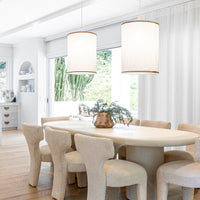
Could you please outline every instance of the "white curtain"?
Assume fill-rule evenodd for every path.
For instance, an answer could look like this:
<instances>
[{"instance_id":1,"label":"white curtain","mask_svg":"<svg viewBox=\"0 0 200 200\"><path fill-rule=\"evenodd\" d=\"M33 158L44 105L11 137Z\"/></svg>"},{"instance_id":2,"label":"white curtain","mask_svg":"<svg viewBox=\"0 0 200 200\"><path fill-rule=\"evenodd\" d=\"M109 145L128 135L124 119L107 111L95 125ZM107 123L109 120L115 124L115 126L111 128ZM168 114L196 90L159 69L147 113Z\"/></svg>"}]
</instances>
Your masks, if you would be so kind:
<instances>
[{"instance_id":1,"label":"white curtain","mask_svg":"<svg viewBox=\"0 0 200 200\"><path fill-rule=\"evenodd\" d=\"M172 122L172 128L177 128L178 123L185 123L200 124L200 0L197 1L193 1L185 4L151 13L142 17L149 20L155 20L160 23L160 36L159 59L159 75L139 75L139 119L160 120Z\"/></svg>"}]
</instances>

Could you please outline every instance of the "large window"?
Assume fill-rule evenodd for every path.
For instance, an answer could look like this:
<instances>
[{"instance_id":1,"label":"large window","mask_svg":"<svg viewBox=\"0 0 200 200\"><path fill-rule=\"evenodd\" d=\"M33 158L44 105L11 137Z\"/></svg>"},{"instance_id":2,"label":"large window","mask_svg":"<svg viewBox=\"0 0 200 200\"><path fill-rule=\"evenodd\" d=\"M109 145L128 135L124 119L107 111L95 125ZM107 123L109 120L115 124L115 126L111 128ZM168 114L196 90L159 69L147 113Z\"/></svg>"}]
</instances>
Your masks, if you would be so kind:
<instances>
[{"instance_id":1,"label":"large window","mask_svg":"<svg viewBox=\"0 0 200 200\"><path fill-rule=\"evenodd\" d=\"M6 66L6 62L4 61L0 61L0 90L2 91L6 89L7 87L7 81Z\"/></svg>"},{"instance_id":2,"label":"large window","mask_svg":"<svg viewBox=\"0 0 200 200\"><path fill-rule=\"evenodd\" d=\"M52 103L58 104L63 106L65 102L88 102L86 103L92 102L92 103L100 99L104 99L107 103L111 103L113 101L117 101L121 105L131 110L131 111L136 118L137 114L137 75L125 75L121 73L121 48L114 48L116 49L105 50L97 52L97 74L93 75L79 75L67 74L67 57L61 57L51 60L51 65L54 82L54 92L52 93L53 99ZM55 108L58 110L58 107Z\"/></svg>"}]
</instances>

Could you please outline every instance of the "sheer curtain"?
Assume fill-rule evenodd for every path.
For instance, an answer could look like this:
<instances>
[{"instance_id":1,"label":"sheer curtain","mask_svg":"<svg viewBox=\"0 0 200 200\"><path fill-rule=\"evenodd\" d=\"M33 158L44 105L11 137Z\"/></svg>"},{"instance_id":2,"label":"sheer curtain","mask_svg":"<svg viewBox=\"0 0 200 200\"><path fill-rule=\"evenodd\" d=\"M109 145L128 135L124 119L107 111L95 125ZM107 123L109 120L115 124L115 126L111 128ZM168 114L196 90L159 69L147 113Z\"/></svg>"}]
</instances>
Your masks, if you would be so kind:
<instances>
[{"instance_id":1,"label":"sheer curtain","mask_svg":"<svg viewBox=\"0 0 200 200\"><path fill-rule=\"evenodd\" d=\"M150 19L155 20L160 23L160 37L159 60L159 75L139 75L139 119L162 120L172 122L172 128L177 128L178 123L187 123L200 124L200 1L193 1L188 3L171 8L169 8L162 10L143 16L144 19Z\"/></svg>"}]
</instances>

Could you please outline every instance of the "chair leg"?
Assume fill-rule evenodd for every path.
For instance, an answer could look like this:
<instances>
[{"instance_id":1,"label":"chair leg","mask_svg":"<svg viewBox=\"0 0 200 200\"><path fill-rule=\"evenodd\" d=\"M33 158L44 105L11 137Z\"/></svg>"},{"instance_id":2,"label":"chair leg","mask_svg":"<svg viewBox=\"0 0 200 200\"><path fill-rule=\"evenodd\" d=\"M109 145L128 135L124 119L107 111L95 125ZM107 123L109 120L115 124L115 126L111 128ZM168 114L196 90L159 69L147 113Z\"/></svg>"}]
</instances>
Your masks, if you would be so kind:
<instances>
[{"instance_id":1,"label":"chair leg","mask_svg":"<svg viewBox=\"0 0 200 200\"><path fill-rule=\"evenodd\" d=\"M183 200L193 200L194 196L194 190L195 189L191 188L182 187L183 195Z\"/></svg>"},{"instance_id":2,"label":"chair leg","mask_svg":"<svg viewBox=\"0 0 200 200\"><path fill-rule=\"evenodd\" d=\"M75 173L68 173L68 184L71 185L69 184L73 184L77 181L75 180L76 174Z\"/></svg>"},{"instance_id":3,"label":"chair leg","mask_svg":"<svg viewBox=\"0 0 200 200\"><path fill-rule=\"evenodd\" d=\"M147 182L142 184L138 184L136 185L137 195L137 200L147 200Z\"/></svg>"},{"instance_id":4,"label":"chair leg","mask_svg":"<svg viewBox=\"0 0 200 200\"><path fill-rule=\"evenodd\" d=\"M168 194L168 184L161 179L162 178L157 177L157 200L167 200Z\"/></svg>"},{"instance_id":5,"label":"chair leg","mask_svg":"<svg viewBox=\"0 0 200 200\"><path fill-rule=\"evenodd\" d=\"M29 179L29 185L34 186L32 187L36 187L38 183L40 171L41 164L41 160L39 159L31 158L30 166Z\"/></svg>"},{"instance_id":6,"label":"chair leg","mask_svg":"<svg viewBox=\"0 0 200 200\"><path fill-rule=\"evenodd\" d=\"M55 162L54 167L54 173L53 182L52 193L52 197L58 200L63 200L65 195L65 191L67 179L67 165L64 161L61 165L59 163L59 167Z\"/></svg>"},{"instance_id":7,"label":"chair leg","mask_svg":"<svg viewBox=\"0 0 200 200\"><path fill-rule=\"evenodd\" d=\"M78 187L87 187L87 177L86 172L78 172L77 175L77 181Z\"/></svg>"}]
</instances>

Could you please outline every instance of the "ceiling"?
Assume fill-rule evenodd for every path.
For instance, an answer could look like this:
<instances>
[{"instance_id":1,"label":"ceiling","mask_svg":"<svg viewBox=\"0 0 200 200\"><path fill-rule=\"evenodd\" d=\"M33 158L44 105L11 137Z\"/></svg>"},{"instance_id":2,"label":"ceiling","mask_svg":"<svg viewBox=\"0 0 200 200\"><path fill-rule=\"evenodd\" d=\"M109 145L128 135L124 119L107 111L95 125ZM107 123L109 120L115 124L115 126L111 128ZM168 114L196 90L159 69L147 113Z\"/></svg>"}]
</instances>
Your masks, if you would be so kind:
<instances>
[{"instance_id":1,"label":"ceiling","mask_svg":"<svg viewBox=\"0 0 200 200\"><path fill-rule=\"evenodd\" d=\"M81 26L81 4L82 6L82 21L84 28L92 24L96 24L108 21L115 18L119 18L122 16L129 14L136 13L146 8L151 8L155 7L159 5L164 5L169 6L169 3L175 4L179 3L183 1L190 1L188 0L81 0L12 0L0 0L0 43L4 43L13 44L18 43L26 39L37 37L42 37L47 39L45 40L50 40L52 38L56 38L58 34L63 33L63 34L73 30L79 29Z\"/></svg>"}]
</instances>

